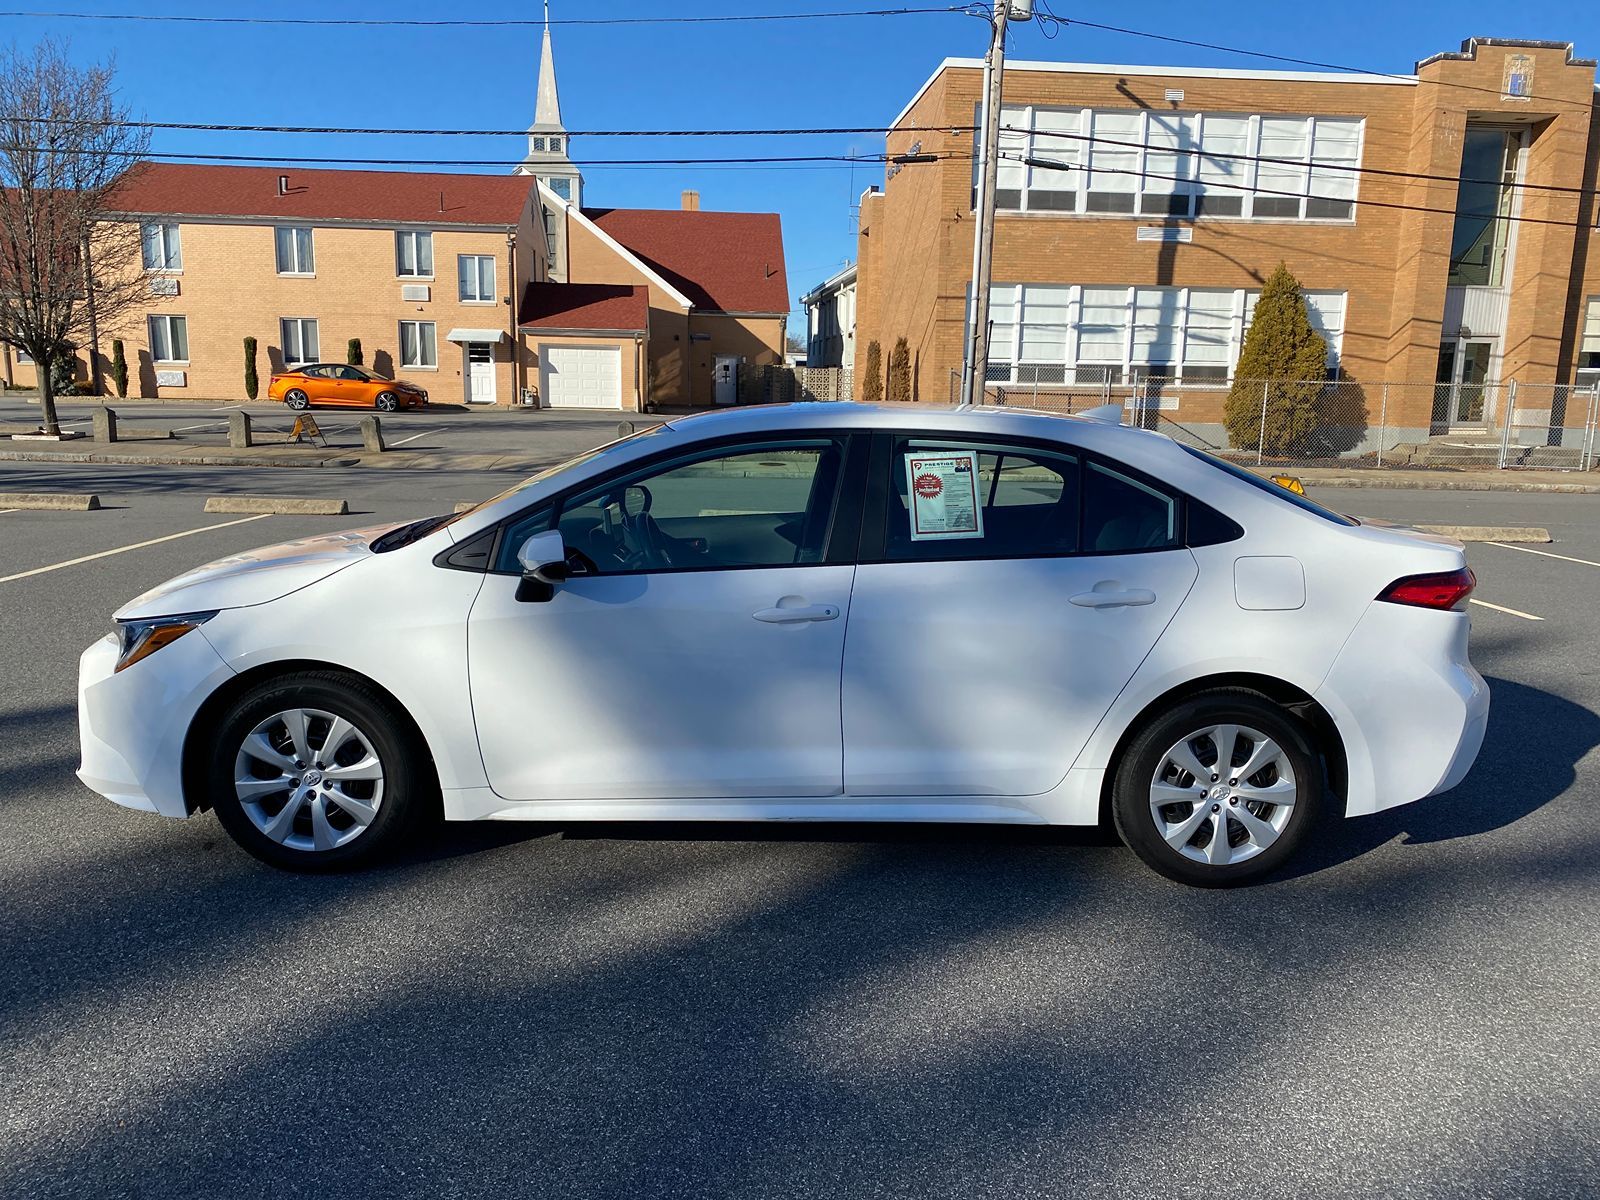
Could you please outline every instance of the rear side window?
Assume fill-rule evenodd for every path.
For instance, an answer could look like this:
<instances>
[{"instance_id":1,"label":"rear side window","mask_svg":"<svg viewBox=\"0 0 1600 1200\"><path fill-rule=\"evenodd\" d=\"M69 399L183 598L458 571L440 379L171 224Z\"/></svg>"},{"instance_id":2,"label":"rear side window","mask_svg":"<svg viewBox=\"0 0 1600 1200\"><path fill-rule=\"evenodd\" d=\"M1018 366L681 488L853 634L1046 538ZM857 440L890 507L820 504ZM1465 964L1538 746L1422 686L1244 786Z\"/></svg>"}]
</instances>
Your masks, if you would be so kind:
<instances>
[{"instance_id":1,"label":"rear side window","mask_svg":"<svg viewBox=\"0 0 1600 1200\"><path fill-rule=\"evenodd\" d=\"M892 485L888 502L885 557L891 560L932 560L1050 556L1078 551L1079 463L1075 457L1031 449L992 447L898 438L891 461Z\"/></svg>"},{"instance_id":2,"label":"rear side window","mask_svg":"<svg viewBox=\"0 0 1600 1200\"><path fill-rule=\"evenodd\" d=\"M1290 491L1239 466L1198 450L1181 442L1182 448L1197 458L1233 477L1251 485L1281 501L1333 523L1345 526L1353 526L1359 523L1350 518L1326 508L1307 498Z\"/></svg>"},{"instance_id":3,"label":"rear side window","mask_svg":"<svg viewBox=\"0 0 1600 1200\"><path fill-rule=\"evenodd\" d=\"M1083 549L1089 553L1106 554L1170 548L1180 545L1180 510L1177 498L1098 463L1090 462L1084 482L1083 515Z\"/></svg>"}]
</instances>

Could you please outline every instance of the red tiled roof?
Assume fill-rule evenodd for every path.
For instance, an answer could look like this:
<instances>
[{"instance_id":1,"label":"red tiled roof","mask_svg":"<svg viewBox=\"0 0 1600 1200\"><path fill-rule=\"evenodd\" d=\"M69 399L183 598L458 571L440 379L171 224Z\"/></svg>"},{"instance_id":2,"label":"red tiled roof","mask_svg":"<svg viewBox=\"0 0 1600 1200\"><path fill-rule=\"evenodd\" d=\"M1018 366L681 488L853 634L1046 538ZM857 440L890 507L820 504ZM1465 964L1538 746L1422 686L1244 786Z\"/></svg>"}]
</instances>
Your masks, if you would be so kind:
<instances>
[{"instance_id":1,"label":"red tiled roof","mask_svg":"<svg viewBox=\"0 0 1600 1200\"><path fill-rule=\"evenodd\" d=\"M518 321L520 326L532 328L631 331L645 331L648 321L649 296L647 287L626 285L534 282L527 286L519 310Z\"/></svg>"},{"instance_id":2,"label":"red tiled roof","mask_svg":"<svg viewBox=\"0 0 1600 1200\"><path fill-rule=\"evenodd\" d=\"M532 176L319 169L164 163L143 163L131 170L109 202L117 211L156 215L291 218L455 225L514 226L519 220L534 182ZM287 176L288 194L278 195L279 176Z\"/></svg>"},{"instance_id":3,"label":"red tiled roof","mask_svg":"<svg viewBox=\"0 0 1600 1200\"><path fill-rule=\"evenodd\" d=\"M583 214L681 291L696 308L735 312L788 313L791 302L788 296L780 216L774 213L738 213L691 210L585 209Z\"/></svg>"}]
</instances>

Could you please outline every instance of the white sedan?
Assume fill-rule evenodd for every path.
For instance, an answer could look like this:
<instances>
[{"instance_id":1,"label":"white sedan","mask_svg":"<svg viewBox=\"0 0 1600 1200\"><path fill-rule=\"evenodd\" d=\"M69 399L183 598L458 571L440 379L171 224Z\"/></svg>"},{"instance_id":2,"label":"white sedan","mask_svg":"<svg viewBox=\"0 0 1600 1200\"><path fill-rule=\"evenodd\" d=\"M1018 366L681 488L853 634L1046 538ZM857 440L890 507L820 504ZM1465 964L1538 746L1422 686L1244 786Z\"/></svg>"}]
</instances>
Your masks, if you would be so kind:
<instances>
[{"instance_id":1,"label":"white sedan","mask_svg":"<svg viewBox=\"0 0 1600 1200\"><path fill-rule=\"evenodd\" d=\"M988 822L1088 825L1106 822L1157 872L1196 885L1239 884L1280 867L1307 839L1326 805L1356 817L1453 788L1470 768L1486 732L1488 689L1467 658L1471 575L1460 543L1411 531L1359 523L1159 434L1118 426L1114 413L1071 418L1010 410L811 404L736 410L672 421L574 458L461 515L296 541L212 563L133 599L80 661L81 780L116 803L181 819L211 808L246 851L283 868L341 867L390 848L429 813L455 820L755 820Z\"/></svg>"}]
</instances>

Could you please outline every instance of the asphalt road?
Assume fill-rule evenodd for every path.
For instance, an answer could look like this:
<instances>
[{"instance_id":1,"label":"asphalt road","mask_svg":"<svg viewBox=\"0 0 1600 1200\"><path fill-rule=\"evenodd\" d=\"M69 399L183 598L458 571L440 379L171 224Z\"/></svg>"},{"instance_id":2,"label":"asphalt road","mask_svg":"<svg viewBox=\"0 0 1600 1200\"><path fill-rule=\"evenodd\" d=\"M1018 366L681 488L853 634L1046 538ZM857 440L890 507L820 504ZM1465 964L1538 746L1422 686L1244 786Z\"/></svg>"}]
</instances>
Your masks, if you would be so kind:
<instances>
[{"instance_id":1,"label":"asphalt road","mask_svg":"<svg viewBox=\"0 0 1600 1200\"><path fill-rule=\"evenodd\" d=\"M94 514L0 513L0 578L181 532L186 536L0 584L0 1196L48 1196L1073 1197L1514 1197L1594 1195L1600 1172L1600 624L1600 497L1358 491L1320 495L1346 511L1423 522L1483 519L1550 526L1565 560L1491 546L1471 547L1482 599L1527 615L1474 608L1473 657L1495 688L1490 735L1476 769L1454 793L1372 818L1330 822L1296 870L1248 891L1197 892L1163 881L1106 839L1078 831L869 827L468 826L443 828L401 862L355 875L311 879L275 873L234 849L211 816L176 823L115 808L75 782L74 660L122 600L202 560L310 531L420 515L505 485L504 477L317 471L253 471L246 491L348 491L361 514L348 519L203 517L199 500L223 473L5 466L0 486L96 487L112 507Z\"/></svg>"}]
</instances>

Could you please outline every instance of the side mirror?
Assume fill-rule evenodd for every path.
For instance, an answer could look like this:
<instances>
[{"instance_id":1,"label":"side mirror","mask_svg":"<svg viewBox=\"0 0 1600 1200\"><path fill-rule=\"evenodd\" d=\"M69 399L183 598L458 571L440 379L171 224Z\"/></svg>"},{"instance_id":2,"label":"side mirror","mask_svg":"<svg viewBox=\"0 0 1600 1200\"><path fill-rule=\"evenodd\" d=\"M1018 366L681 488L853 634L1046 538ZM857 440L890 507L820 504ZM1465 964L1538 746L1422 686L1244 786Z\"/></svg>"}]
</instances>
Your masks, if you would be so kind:
<instances>
[{"instance_id":1,"label":"side mirror","mask_svg":"<svg viewBox=\"0 0 1600 1200\"><path fill-rule=\"evenodd\" d=\"M568 577L564 541L559 531L551 530L531 536L519 549L517 559L524 570L516 595L519 602L547 602L553 598L555 585Z\"/></svg>"}]
</instances>

